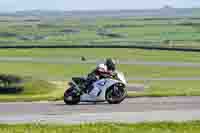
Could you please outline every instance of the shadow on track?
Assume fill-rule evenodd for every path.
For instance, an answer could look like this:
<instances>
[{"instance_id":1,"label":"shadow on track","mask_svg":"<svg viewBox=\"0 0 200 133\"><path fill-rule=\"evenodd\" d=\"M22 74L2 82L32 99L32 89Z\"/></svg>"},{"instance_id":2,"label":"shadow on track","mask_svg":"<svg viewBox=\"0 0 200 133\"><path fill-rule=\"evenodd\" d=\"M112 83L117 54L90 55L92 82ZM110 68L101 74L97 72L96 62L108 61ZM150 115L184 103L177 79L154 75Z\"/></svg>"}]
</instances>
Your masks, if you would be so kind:
<instances>
[{"instance_id":1,"label":"shadow on track","mask_svg":"<svg viewBox=\"0 0 200 133\"><path fill-rule=\"evenodd\" d=\"M63 102L64 103L59 103L54 105L61 106L82 106L95 105L111 105L106 102L82 102L78 104L74 105L68 105Z\"/></svg>"}]
</instances>

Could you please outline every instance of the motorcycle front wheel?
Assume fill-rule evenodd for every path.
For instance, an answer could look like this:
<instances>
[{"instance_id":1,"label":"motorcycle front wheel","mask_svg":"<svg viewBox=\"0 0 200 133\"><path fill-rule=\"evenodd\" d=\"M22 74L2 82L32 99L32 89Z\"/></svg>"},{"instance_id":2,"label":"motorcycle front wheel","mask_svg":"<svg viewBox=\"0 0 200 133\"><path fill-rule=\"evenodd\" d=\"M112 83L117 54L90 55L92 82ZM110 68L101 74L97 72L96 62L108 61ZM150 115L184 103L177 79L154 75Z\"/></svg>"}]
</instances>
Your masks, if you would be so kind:
<instances>
[{"instance_id":1,"label":"motorcycle front wheel","mask_svg":"<svg viewBox=\"0 0 200 133\"><path fill-rule=\"evenodd\" d=\"M64 100L65 104L70 105L75 105L79 103L80 101L80 95L76 93L78 92L72 87L68 89L67 89L64 94Z\"/></svg>"},{"instance_id":2,"label":"motorcycle front wheel","mask_svg":"<svg viewBox=\"0 0 200 133\"><path fill-rule=\"evenodd\" d=\"M106 92L106 101L110 104L120 104L127 96L127 89L126 91L125 86L119 83L117 84L116 84L112 86L109 88L108 89Z\"/></svg>"}]
</instances>

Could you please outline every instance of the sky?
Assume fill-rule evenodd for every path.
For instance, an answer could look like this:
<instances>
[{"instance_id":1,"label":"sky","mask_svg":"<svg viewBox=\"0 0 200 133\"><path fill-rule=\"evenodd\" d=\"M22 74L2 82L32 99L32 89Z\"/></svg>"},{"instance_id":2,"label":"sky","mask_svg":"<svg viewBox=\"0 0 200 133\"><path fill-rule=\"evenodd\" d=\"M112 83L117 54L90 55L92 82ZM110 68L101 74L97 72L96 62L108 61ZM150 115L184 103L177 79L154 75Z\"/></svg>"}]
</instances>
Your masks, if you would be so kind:
<instances>
[{"instance_id":1,"label":"sky","mask_svg":"<svg viewBox=\"0 0 200 133\"><path fill-rule=\"evenodd\" d=\"M179 8L198 7L200 7L200 0L0 0L0 12L10 12L24 10L64 10L68 11L75 10L103 10L124 9L149 9L160 8L164 6L164 5L168 5Z\"/></svg>"}]
</instances>

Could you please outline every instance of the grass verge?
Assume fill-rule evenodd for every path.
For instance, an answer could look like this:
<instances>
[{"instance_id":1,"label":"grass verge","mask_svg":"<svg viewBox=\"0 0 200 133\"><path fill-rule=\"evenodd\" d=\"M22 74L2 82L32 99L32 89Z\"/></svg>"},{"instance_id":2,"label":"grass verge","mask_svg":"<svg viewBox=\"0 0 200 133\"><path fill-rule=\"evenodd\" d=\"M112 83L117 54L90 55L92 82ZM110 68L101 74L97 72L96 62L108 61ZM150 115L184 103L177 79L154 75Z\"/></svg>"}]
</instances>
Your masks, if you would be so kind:
<instances>
[{"instance_id":1,"label":"grass verge","mask_svg":"<svg viewBox=\"0 0 200 133\"><path fill-rule=\"evenodd\" d=\"M70 78L76 76L83 76L87 75L87 73L93 70L96 66L95 64L58 64L38 63L13 63L1 62L0 65L1 66L0 73L5 73L23 76L29 76L37 78L46 79L52 79L56 80ZM119 65L117 66L120 71L124 72L126 77L133 77L144 78L142 77L149 78L156 78L169 77L173 78L178 77L199 77L200 73L200 71L198 67L187 67L167 66L156 66L150 65L152 66L136 65Z\"/></svg>"},{"instance_id":2,"label":"grass verge","mask_svg":"<svg viewBox=\"0 0 200 133\"><path fill-rule=\"evenodd\" d=\"M88 59L103 59L109 57L110 57L123 60L128 60L151 61L169 61L190 62L200 62L200 54L198 53L192 52L168 51L150 50L130 49L118 49L114 48L110 49L96 48L89 48L81 49L75 48L72 48L68 49L0 49L0 57L32 57L45 58L50 59L55 58L68 59L66 58L80 59L81 56L85 56L87 60Z\"/></svg>"},{"instance_id":3,"label":"grass verge","mask_svg":"<svg viewBox=\"0 0 200 133\"><path fill-rule=\"evenodd\" d=\"M145 89L144 92L131 92L129 93L129 97L144 97L142 96L155 97L172 96L200 96L200 93L199 80L190 81L129 81L129 83L138 83L143 84L145 85Z\"/></svg>"},{"instance_id":4,"label":"grass verge","mask_svg":"<svg viewBox=\"0 0 200 133\"><path fill-rule=\"evenodd\" d=\"M28 102L35 101L43 101L41 100L48 101L61 100L63 96L64 92L66 88L64 87L59 87L59 86L52 83L50 83L46 81L39 80L35 80L33 81L29 81L24 83L23 87L24 89L25 90L18 94L0 94L0 102L11 102L24 101Z\"/></svg>"},{"instance_id":5,"label":"grass verge","mask_svg":"<svg viewBox=\"0 0 200 133\"><path fill-rule=\"evenodd\" d=\"M98 133L199 133L200 131L200 121L189 121L187 122L176 123L174 122L162 122L148 123L130 124L110 123L101 123L91 124L71 125L50 125L34 124L14 125L0 125L0 132L3 133L73 133L93 133L91 132Z\"/></svg>"},{"instance_id":6,"label":"grass verge","mask_svg":"<svg viewBox=\"0 0 200 133\"><path fill-rule=\"evenodd\" d=\"M199 80L195 81L151 81L147 82L141 81L131 81L128 83L138 83L145 84L146 88L145 88L144 92L129 92L128 95L129 98L140 97L156 97L177 96L200 96ZM25 101L27 102L32 101L50 101L63 100L63 95L65 90L67 86L67 81L52 81L49 83L47 83L43 81L27 83L29 85L26 85L26 89L22 94L18 94L14 95L15 94L9 95L0 95L0 102L6 102ZM45 87L50 87L48 88Z\"/></svg>"}]
</instances>

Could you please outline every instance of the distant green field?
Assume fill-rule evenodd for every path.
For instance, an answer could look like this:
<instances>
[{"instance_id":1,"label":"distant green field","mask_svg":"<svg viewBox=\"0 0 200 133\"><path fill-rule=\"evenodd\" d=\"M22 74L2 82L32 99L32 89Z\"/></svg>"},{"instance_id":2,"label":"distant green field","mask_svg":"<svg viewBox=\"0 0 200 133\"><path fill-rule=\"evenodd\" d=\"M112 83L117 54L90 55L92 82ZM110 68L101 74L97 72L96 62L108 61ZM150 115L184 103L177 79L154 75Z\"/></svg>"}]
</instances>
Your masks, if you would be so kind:
<instances>
[{"instance_id":1,"label":"distant green field","mask_svg":"<svg viewBox=\"0 0 200 133\"><path fill-rule=\"evenodd\" d=\"M200 20L186 19L179 19L181 20L173 19L166 20L160 19L147 19L149 20L141 19L128 18L120 19L100 18L88 20L87 21L76 19L67 20L56 23L51 21L47 21L41 20L41 22L27 22L23 21L24 17L20 22L20 18L15 21L4 22L0 22L0 45L28 45L32 44L45 45L72 44L70 45L83 44L121 44L119 45L127 44L131 45L135 44L150 45L162 45L169 46L162 41L169 40L173 41L173 46L182 47L199 47L200 37L200 30L199 26L200 24ZM149 44L144 42L159 42L157 43Z\"/></svg>"},{"instance_id":2,"label":"distant green field","mask_svg":"<svg viewBox=\"0 0 200 133\"><path fill-rule=\"evenodd\" d=\"M105 123L88 124L74 125L61 125L33 124L29 124L19 125L21 124L15 125L9 125L1 124L0 127L0 132L5 133L20 133L24 132L31 133L70 133L89 133L93 132L98 133L199 133L200 131L200 122L198 121L195 121L191 122L183 122L179 123L171 122L165 122L143 123L135 124Z\"/></svg>"}]
</instances>

